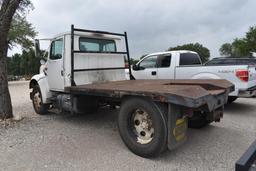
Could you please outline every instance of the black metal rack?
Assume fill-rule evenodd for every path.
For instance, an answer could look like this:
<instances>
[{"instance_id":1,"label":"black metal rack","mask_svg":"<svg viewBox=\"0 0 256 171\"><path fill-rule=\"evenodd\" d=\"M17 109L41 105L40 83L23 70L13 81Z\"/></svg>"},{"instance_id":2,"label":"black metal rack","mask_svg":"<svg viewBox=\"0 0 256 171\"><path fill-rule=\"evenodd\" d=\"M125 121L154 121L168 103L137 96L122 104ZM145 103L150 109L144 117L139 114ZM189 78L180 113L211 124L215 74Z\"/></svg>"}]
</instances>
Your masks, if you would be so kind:
<instances>
[{"instance_id":1,"label":"black metal rack","mask_svg":"<svg viewBox=\"0 0 256 171\"><path fill-rule=\"evenodd\" d=\"M238 171L248 171L256 161L256 139L243 155L236 163L235 170Z\"/></svg>"},{"instance_id":2,"label":"black metal rack","mask_svg":"<svg viewBox=\"0 0 256 171\"><path fill-rule=\"evenodd\" d=\"M75 69L74 66L74 54L77 53L98 53L115 54L126 54L127 56L128 63L129 67L129 73L130 79L132 79L131 70L131 64L130 60L128 44L127 34L125 31L124 34L108 32L103 31L89 30L74 28L74 25L71 25L71 86L76 86L76 85L74 81L74 74L75 72L88 71L105 70L126 69L125 68L125 67L104 68L100 68L80 69ZM74 33L75 31L80 32L94 33L103 34L120 36L125 38L126 50L125 52L100 52L84 51L74 50Z\"/></svg>"}]
</instances>

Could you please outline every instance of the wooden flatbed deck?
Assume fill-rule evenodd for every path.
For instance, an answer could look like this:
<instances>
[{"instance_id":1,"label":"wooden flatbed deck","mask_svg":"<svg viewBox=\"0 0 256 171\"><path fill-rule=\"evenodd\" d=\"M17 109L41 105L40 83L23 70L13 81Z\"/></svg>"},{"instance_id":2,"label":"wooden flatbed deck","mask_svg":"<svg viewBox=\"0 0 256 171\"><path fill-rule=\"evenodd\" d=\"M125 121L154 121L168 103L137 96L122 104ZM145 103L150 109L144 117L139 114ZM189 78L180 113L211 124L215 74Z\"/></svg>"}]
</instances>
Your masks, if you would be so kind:
<instances>
[{"instance_id":1,"label":"wooden flatbed deck","mask_svg":"<svg viewBox=\"0 0 256 171\"><path fill-rule=\"evenodd\" d=\"M97 96L104 97L110 97L121 98L126 95L147 96L157 101L169 102L171 103L193 107L197 107L205 103L210 103L209 98L212 99L230 92L234 90L234 86L229 82L225 80L125 80L123 81L116 81L90 84L67 87L66 86L65 91L72 94L80 94Z\"/></svg>"}]
</instances>

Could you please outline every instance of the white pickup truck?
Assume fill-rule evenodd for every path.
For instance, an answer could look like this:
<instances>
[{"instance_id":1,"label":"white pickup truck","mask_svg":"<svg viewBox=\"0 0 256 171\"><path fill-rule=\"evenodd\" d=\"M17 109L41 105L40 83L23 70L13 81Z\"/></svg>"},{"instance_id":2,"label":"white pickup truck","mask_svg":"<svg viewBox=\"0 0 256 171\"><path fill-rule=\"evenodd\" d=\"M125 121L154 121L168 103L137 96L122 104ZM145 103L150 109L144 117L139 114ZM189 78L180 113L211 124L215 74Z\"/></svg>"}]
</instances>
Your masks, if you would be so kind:
<instances>
[{"instance_id":1,"label":"white pickup truck","mask_svg":"<svg viewBox=\"0 0 256 171\"><path fill-rule=\"evenodd\" d=\"M233 65L205 66L203 65L199 56L196 52L184 50L180 50L176 51L172 51L162 52L150 54L141 59L137 64L132 67L132 74L135 79L225 79L231 82L235 85L235 91L229 94L229 102L232 102L238 98L236 97L252 97L256 95L256 66L246 65Z\"/></svg>"}]
</instances>

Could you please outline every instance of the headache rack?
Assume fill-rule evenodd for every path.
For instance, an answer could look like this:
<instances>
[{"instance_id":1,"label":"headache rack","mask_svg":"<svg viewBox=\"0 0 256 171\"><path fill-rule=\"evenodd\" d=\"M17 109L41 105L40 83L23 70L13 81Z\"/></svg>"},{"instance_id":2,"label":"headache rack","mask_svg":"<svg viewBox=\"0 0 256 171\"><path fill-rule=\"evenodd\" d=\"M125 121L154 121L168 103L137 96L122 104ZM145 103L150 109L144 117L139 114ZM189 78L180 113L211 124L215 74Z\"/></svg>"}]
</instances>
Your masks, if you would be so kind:
<instances>
[{"instance_id":1,"label":"headache rack","mask_svg":"<svg viewBox=\"0 0 256 171\"><path fill-rule=\"evenodd\" d=\"M125 31L123 34L119 33L107 32L104 31L90 30L75 28L74 25L71 25L71 86L76 86L74 79L74 73L77 72L87 71L106 70L125 69L125 66L116 67L108 68L93 68L87 69L89 68L79 69L75 69L74 67L74 63L75 53L97 53L114 54L123 54L127 55L128 66L129 68L129 73L130 79L132 79L131 70L131 66L129 52L128 43L127 34ZM124 52L104 52L86 51L74 50L74 37L75 31L79 32L94 33L109 35L115 35L117 36L124 37L126 46L126 51Z\"/></svg>"}]
</instances>

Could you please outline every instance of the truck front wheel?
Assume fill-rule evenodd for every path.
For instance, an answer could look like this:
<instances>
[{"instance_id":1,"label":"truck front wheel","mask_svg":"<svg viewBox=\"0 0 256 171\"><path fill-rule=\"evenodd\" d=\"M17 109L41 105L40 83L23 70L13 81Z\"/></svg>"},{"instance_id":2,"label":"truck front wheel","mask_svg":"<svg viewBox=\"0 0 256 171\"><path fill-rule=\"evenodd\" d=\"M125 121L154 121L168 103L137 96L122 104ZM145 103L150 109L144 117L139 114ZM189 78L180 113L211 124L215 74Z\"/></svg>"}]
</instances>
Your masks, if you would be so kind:
<instances>
[{"instance_id":1,"label":"truck front wheel","mask_svg":"<svg viewBox=\"0 0 256 171\"><path fill-rule=\"evenodd\" d=\"M134 153L140 156L145 157L153 157L157 155L166 149L167 143L167 127L166 120L164 115L154 102L143 98L129 98L124 101L121 106L119 115L118 120L118 125L120 134L122 139L128 148Z\"/></svg>"},{"instance_id":2,"label":"truck front wheel","mask_svg":"<svg viewBox=\"0 0 256 171\"><path fill-rule=\"evenodd\" d=\"M42 96L40 88L38 85L36 85L33 87L32 96L31 96L34 109L36 113L42 115L48 113L48 105L44 104L43 104L42 100Z\"/></svg>"}]
</instances>

